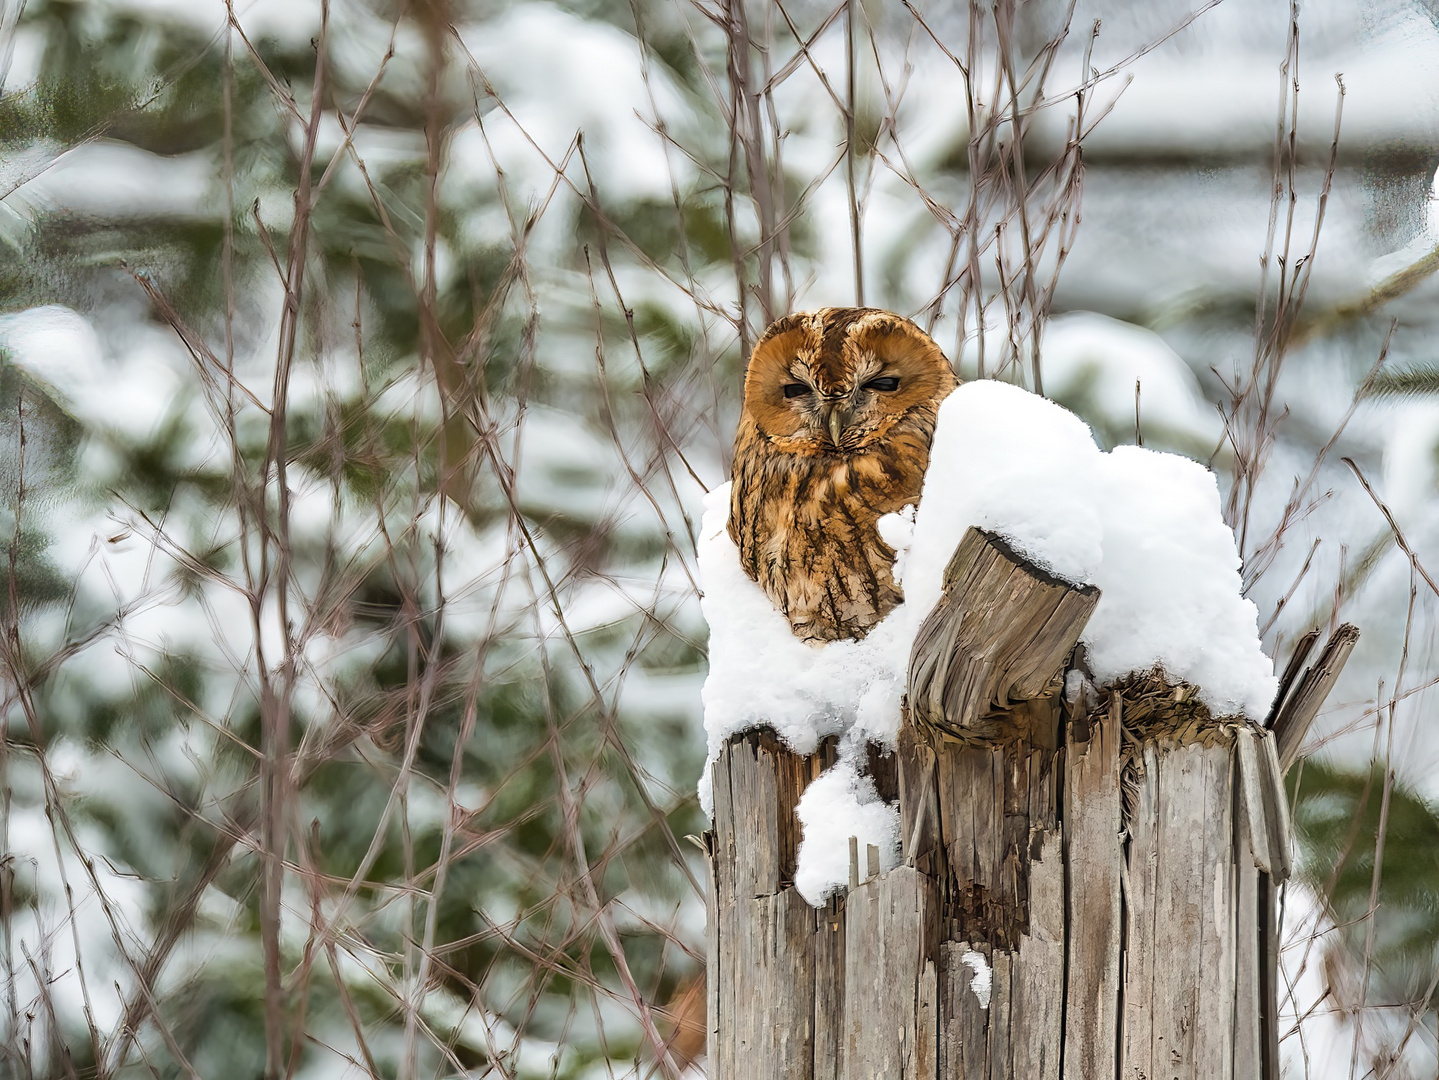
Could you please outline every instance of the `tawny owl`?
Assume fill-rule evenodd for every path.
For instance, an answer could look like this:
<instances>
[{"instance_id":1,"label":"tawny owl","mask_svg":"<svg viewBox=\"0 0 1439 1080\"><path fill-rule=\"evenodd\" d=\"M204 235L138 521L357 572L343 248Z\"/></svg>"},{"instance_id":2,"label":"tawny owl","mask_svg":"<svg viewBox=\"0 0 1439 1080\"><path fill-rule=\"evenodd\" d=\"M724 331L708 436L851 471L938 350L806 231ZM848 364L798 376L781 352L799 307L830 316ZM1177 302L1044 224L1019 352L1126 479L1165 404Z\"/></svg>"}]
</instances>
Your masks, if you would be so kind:
<instances>
[{"instance_id":1,"label":"tawny owl","mask_svg":"<svg viewBox=\"0 0 1439 1080\"><path fill-rule=\"evenodd\" d=\"M729 529L744 568L786 616L798 638L813 642L862 637L903 599L892 573L894 551L878 536L877 518L919 500L939 403L958 383L941 349L915 323L887 311L861 308L829 308L782 318L771 325L754 348L746 374L743 409L736 438Z\"/></svg>"}]
</instances>

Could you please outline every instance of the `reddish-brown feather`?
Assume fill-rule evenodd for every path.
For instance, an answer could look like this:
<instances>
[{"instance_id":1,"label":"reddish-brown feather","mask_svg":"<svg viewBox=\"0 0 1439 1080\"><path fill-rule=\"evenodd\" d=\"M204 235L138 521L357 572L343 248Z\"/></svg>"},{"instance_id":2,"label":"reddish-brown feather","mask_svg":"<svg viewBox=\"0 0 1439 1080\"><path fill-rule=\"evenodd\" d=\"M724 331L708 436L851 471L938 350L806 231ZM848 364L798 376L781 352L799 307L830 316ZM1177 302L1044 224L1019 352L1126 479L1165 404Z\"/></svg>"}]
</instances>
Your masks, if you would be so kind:
<instances>
[{"instance_id":1,"label":"reddish-brown feather","mask_svg":"<svg viewBox=\"0 0 1439 1080\"><path fill-rule=\"evenodd\" d=\"M744 407L736 437L729 531L739 549L742 566L787 617L797 637L816 642L861 637L903 599L892 573L894 553L878 536L877 518L919 500L939 403L958 383L948 362L934 342L909 320L882 310L850 308L786 316L771 327L755 347L746 376ZM838 402L847 422L838 445L828 435L823 408ZM865 391L862 384L882 375L900 379L894 392ZM784 385L798 382L813 389L802 397L785 398Z\"/></svg>"}]
</instances>

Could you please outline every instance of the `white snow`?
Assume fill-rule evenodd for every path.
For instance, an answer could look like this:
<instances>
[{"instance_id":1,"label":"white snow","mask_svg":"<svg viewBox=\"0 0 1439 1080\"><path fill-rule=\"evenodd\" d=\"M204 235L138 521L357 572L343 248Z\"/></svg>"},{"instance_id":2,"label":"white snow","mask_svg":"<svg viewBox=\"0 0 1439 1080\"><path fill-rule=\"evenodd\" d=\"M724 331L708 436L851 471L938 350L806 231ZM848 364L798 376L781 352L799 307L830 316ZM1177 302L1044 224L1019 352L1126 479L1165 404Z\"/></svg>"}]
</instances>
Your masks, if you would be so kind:
<instances>
[{"instance_id":1,"label":"white snow","mask_svg":"<svg viewBox=\"0 0 1439 1080\"><path fill-rule=\"evenodd\" d=\"M803 898L814 906L821 906L828 896L842 888L849 881L850 837L856 838L860 866L865 866L867 846L879 848L881 870L889 870L898 864L900 820L898 809L880 800L872 780L860 773L858 764L850 754L842 754L840 761L812 782L805 790L795 811L804 831L798 854L795 886Z\"/></svg>"},{"instance_id":2,"label":"white snow","mask_svg":"<svg viewBox=\"0 0 1439 1080\"><path fill-rule=\"evenodd\" d=\"M1205 459L1229 454L1220 414L1207 400L1199 381L1188 363L1160 335L1144 327L1092 311L1073 311L1051 317L1042 336L1041 363L1044 396L1079 414L1094 426L1101 444L1110 446L1132 442L1135 428L1135 385L1140 383L1140 426L1144 444ZM1008 332L1002 309L998 304L987 312L983 335L971 316L956 368L962 379L977 379L981 335L990 377L1007 378L994 372L993 358L1009 351ZM1028 374L1033 364L1033 338L1020 341L1017 368Z\"/></svg>"},{"instance_id":3,"label":"white snow","mask_svg":"<svg viewBox=\"0 0 1439 1080\"><path fill-rule=\"evenodd\" d=\"M798 753L812 753L824 737L859 728L880 741L891 741L897 732L898 710L908 646L893 615L861 641L837 641L818 649L797 639L785 618L741 568L736 548L727 532L730 484L721 485L705 497L698 553L702 591L701 609L709 625L709 672L702 691L710 761L732 734L760 725L769 726ZM712 814L708 767L700 783L701 804Z\"/></svg>"},{"instance_id":4,"label":"white snow","mask_svg":"<svg viewBox=\"0 0 1439 1080\"><path fill-rule=\"evenodd\" d=\"M81 144L55 157L48 167L36 169L11 198L32 208L105 218L152 214L193 218L213 218L224 210L222 201L215 198L215 162L206 150L168 156L149 152L121 141L98 140Z\"/></svg>"},{"instance_id":5,"label":"white snow","mask_svg":"<svg viewBox=\"0 0 1439 1080\"><path fill-rule=\"evenodd\" d=\"M1216 714L1263 719L1278 688L1271 660L1263 654L1257 631L1258 607L1240 595L1240 563L1231 530L1222 522L1217 481L1205 467L1188 459L1135 447L1118 447L1103 457L1093 494L1104 515L1104 558L1094 579L1102 597L1083 636L1091 669L1099 685L1159 665L1172 677L1199 686L1201 700Z\"/></svg>"},{"instance_id":6,"label":"white snow","mask_svg":"<svg viewBox=\"0 0 1439 1080\"><path fill-rule=\"evenodd\" d=\"M1091 479L1101 455L1086 424L1076 416L1045 399L1008 384L986 380L966 383L941 405L913 538L902 581L909 606L927 612L940 597L943 575L960 537L970 525L1003 534L1020 554L1059 577L1078 583L1091 581L1101 559L1102 529L1090 491Z\"/></svg>"},{"instance_id":7,"label":"white snow","mask_svg":"<svg viewBox=\"0 0 1439 1080\"><path fill-rule=\"evenodd\" d=\"M969 989L975 994L981 1008L987 1010L990 1000L992 985L992 970L986 958L983 954L973 950L966 950L960 957L961 964L971 969L971 979Z\"/></svg>"},{"instance_id":8,"label":"white snow","mask_svg":"<svg viewBox=\"0 0 1439 1080\"><path fill-rule=\"evenodd\" d=\"M1406 530L1439 510L1436 499L1439 494L1439 401L1421 399L1389 404L1384 411L1384 442L1382 472L1384 499Z\"/></svg>"},{"instance_id":9,"label":"white snow","mask_svg":"<svg viewBox=\"0 0 1439 1080\"><path fill-rule=\"evenodd\" d=\"M290 0L242 0L234 4L236 18L251 39L272 38L291 47L297 46L315 37L320 29L320 4L294 3ZM188 25L199 31L207 33L217 32L224 26L227 15L223 0L105 0L95 6L117 14L126 14L141 17L160 17ZM344 20L351 23L364 15L359 5L345 5Z\"/></svg>"},{"instance_id":10,"label":"white snow","mask_svg":"<svg viewBox=\"0 0 1439 1080\"><path fill-rule=\"evenodd\" d=\"M810 753L828 735L842 735L840 763L813 782L798 811L805 830L796 878L802 894L814 904L848 881L848 837L880 835L884 808L857 769L858 750L867 740L893 746L910 649L919 624L941 595L944 570L961 536L972 526L997 533L1033 563L1068 581L1099 586L1102 597L1083 636L1091 670L1100 685L1159 666L1172 678L1190 682L1215 716L1264 717L1278 684L1260 644L1255 604L1240 595L1239 560L1232 533L1222 520L1216 479L1205 467L1184 457L1128 446L1101 453L1085 423L1059 405L1006 383L979 381L962 384L942 405L918 512L885 516L878 525L881 536L900 553L897 575L907 599L862 640L809 645L794 638L787 621L743 571L726 529L730 489L726 484L707 495L698 551L703 613L710 627L709 672L702 694L711 761L730 736L751 727L769 726L798 753ZM707 767L699 789L706 812L714 811Z\"/></svg>"},{"instance_id":11,"label":"white snow","mask_svg":"<svg viewBox=\"0 0 1439 1080\"><path fill-rule=\"evenodd\" d=\"M550 163L559 164L577 133L583 133L592 175L605 178L601 196L669 198L672 164L681 182L689 170L682 156L667 158L664 143L647 121L658 110L661 116L683 115L688 103L662 64L653 66L647 86L641 70L641 48L632 36L603 22L574 15L553 4L531 2L458 29L466 50L505 104L509 114L490 112L485 121L489 142L506 173L543 192L555 176ZM494 171L487 154L472 137L455 148L475 176L492 177ZM584 182L578 167L571 175Z\"/></svg>"},{"instance_id":12,"label":"white snow","mask_svg":"<svg viewBox=\"0 0 1439 1080\"><path fill-rule=\"evenodd\" d=\"M909 553L913 540L917 506L910 503L896 513L892 513L881 516L876 523L880 538L895 551L894 572L895 580L902 580Z\"/></svg>"},{"instance_id":13,"label":"white snow","mask_svg":"<svg viewBox=\"0 0 1439 1080\"><path fill-rule=\"evenodd\" d=\"M134 350L122 359L109 357L99 334L87 319L68 308L52 305L0 316L0 348L6 351L9 361L53 392L57 401L89 429L115 433L132 440L148 437L164 421L184 389L181 377L150 350Z\"/></svg>"}]
</instances>

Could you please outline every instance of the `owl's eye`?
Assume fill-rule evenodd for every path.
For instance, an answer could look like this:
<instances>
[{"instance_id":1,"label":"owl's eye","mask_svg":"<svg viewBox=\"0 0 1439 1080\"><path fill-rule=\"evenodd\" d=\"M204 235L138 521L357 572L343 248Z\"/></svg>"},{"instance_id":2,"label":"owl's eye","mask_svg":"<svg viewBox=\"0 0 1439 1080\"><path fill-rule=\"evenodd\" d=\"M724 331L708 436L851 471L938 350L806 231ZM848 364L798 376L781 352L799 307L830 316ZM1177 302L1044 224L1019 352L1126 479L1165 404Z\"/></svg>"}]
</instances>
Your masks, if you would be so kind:
<instances>
[{"instance_id":1,"label":"owl's eye","mask_svg":"<svg viewBox=\"0 0 1439 1080\"><path fill-rule=\"evenodd\" d=\"M897 389L899 385L899 378L891 376L887 376L871 380L863 385L864 389L875 391L889 392Z\"/></svg>"},{"instance_id":2,"label":"owl's eye","mask_svg":"<svg viewBox=\"0 0 1439 1080\"><path fill-rule=\"evenodd\" d=\"M783 393L785 398L789 399L809 394L811 389L808 385L801 383L795 382L783 385Z\"/></svg>"}]
</instances>

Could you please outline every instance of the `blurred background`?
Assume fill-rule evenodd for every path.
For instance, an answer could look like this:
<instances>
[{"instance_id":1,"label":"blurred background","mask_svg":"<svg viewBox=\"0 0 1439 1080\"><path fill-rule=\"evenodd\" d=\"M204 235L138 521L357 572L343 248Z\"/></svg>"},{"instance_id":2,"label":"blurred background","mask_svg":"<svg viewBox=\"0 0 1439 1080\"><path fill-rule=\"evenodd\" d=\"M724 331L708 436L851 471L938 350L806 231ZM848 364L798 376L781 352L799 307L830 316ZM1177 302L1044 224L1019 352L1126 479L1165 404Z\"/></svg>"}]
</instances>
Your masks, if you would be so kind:
<instances>
[{"instance_id":1,"label":"blurred background","mask_svg":"<svg viewBox=\"0 0 1439 1080\"><path fill-rule=\"evenodd\" d=\"M1286 1076L1432 1077L1439 1059L1439 698L1439 361L1434 346L1439 294L1439 7L1430 0L1261 0L963 4L871 0L0 0L0 438L4 720L0 757L0 1076L594 1077L703 1075L703 817L694 794L706 746L698 700L706 662L693 549L702 493L725 480L745 356L767 321L787 311L860 302L904 312L931 330L965 375L1020 381L1079 412L1105 447L1140 440L1211 464L1236 532L1266 645L1281 665L1304 631L1354 621L1362 640L1290 780L1305 864L1285 896Z\"/></svg>"}]
</instances>

